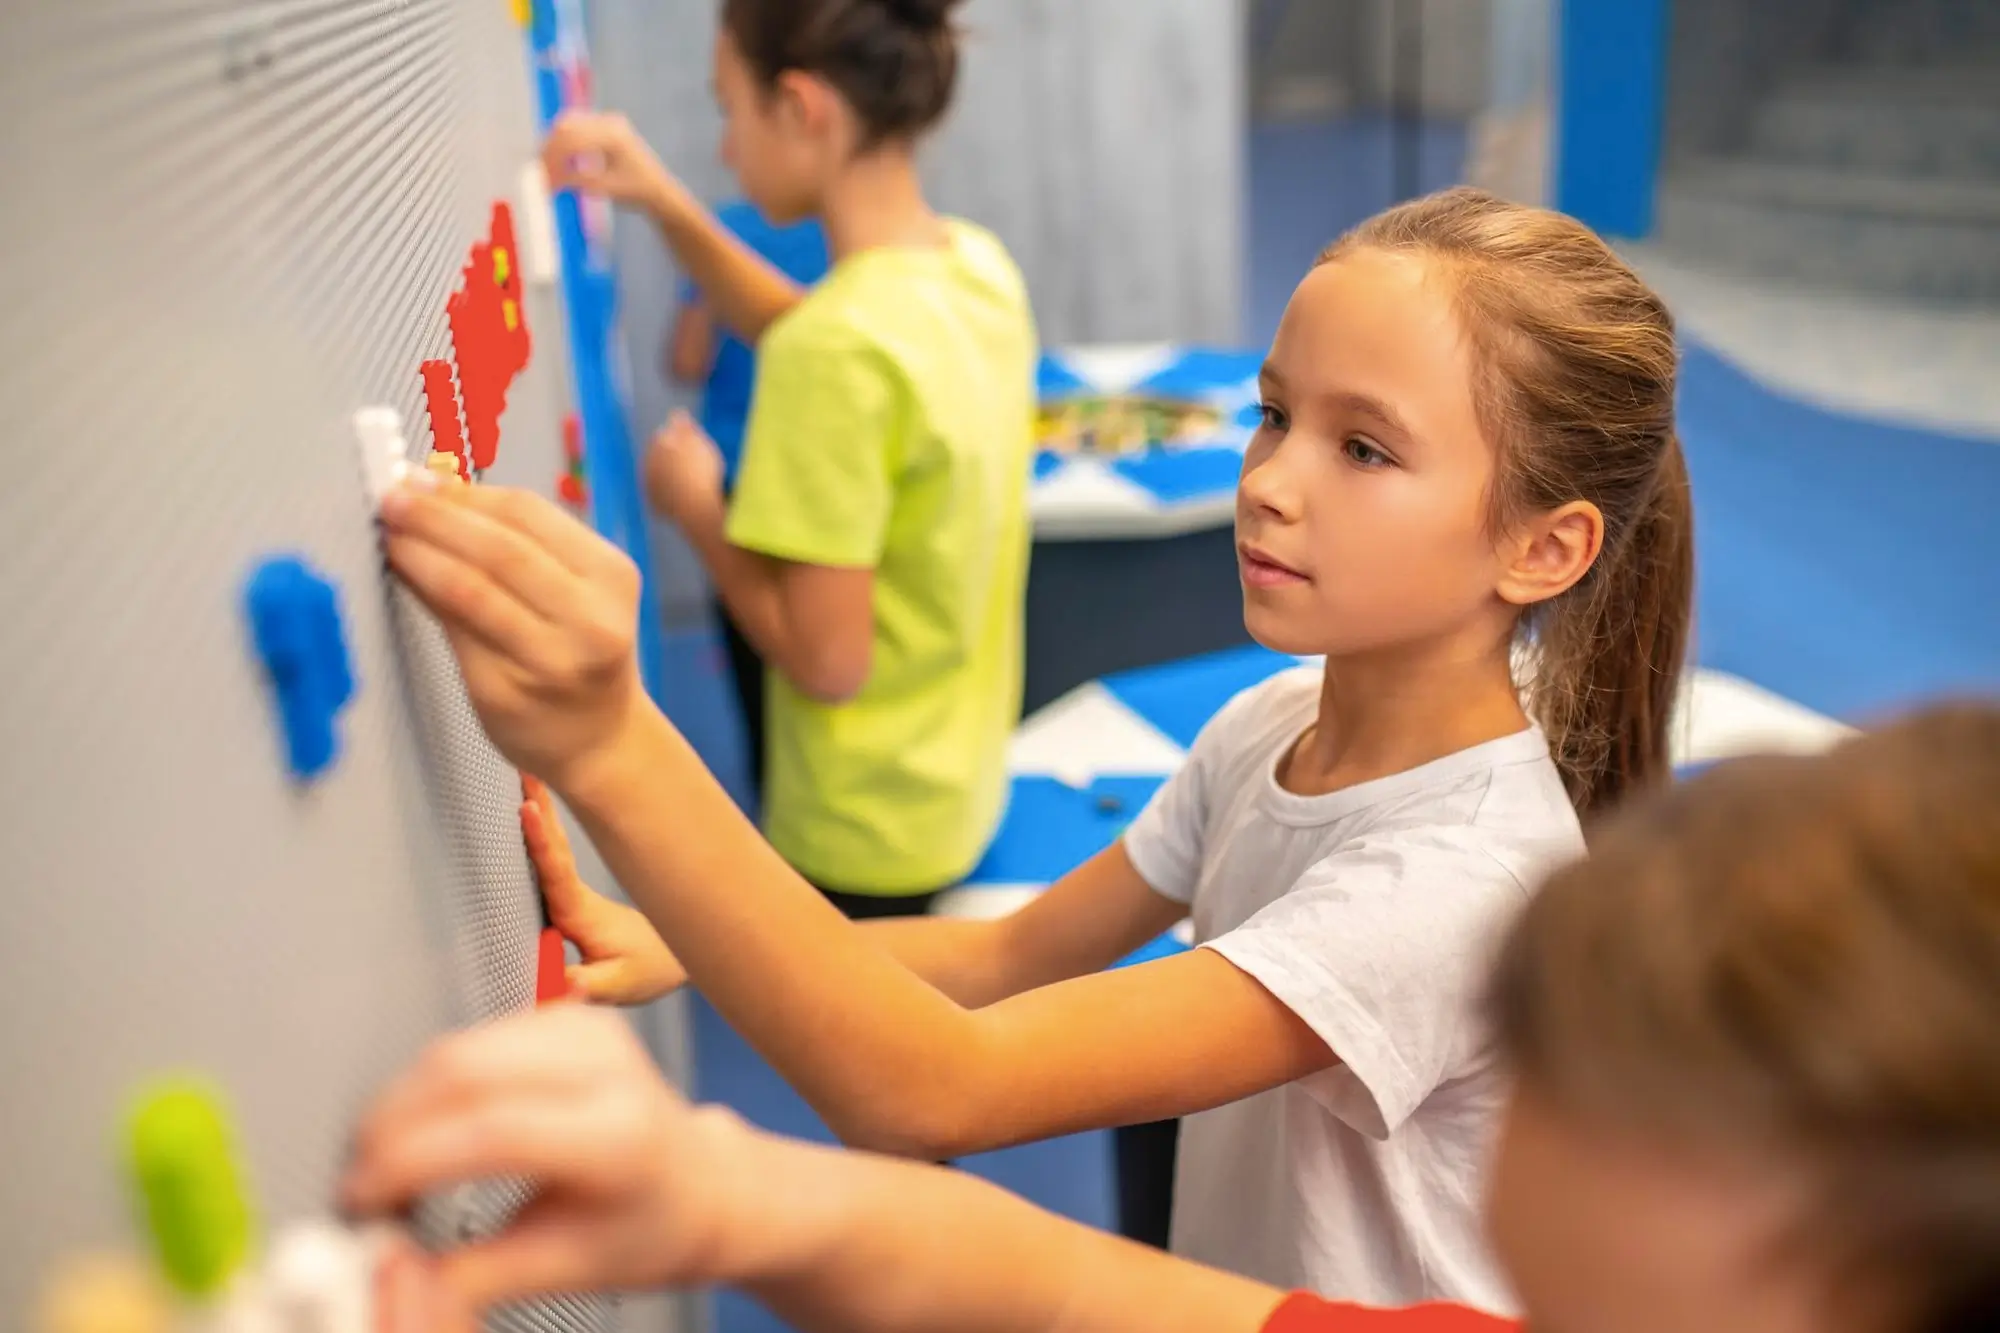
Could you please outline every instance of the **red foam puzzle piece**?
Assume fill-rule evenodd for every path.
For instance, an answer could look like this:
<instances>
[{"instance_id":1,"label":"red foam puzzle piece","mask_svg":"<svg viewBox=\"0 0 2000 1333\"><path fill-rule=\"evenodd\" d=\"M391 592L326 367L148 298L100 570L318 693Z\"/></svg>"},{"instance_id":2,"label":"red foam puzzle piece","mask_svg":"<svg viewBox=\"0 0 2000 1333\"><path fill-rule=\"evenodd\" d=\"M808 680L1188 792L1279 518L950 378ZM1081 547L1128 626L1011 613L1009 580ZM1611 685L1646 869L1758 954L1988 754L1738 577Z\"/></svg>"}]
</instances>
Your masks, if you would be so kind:
<instances>
[{"instance_id":1,"label":"red foam puzzle piece","mask_svg":"<svg viewBox=\"0 0 2000 1333\"><path fill-rule=\"evenodd\" d=\"M528 363L532 345L526 321L511 209L502 201L494 205L488 239L474 245L462 274L463 284L447 301L447 317L454 343L471 468L482 472L497 459L500 421L510 383Z\"/></svg>"},{"instance_id":2,"label":"red foam puzzle piece","mask_svg":"<svg viewBox=\"0 0 2000 1333\"><path fill-rule=\"evenodd\" d=\"M446 361L433 359L423 362L419 368L431 424L433 451L450 454L459 460L459 469L462 476L468 473L465 442L461 426L459 401L451 364Z\"/></svg>"},{"instance_id":3,"label":"red foam puzzle piece","mask_svg":"<svg viewBox=\"0 0 2000 1333\"><path fill-rule=\"evenodd\" d=\"M567 998L570 992L566 975L565 941L560 931L553 927L542 929L538 943L536 983L536 1001L538 1005Z\"/></svg>"}]
</instances>

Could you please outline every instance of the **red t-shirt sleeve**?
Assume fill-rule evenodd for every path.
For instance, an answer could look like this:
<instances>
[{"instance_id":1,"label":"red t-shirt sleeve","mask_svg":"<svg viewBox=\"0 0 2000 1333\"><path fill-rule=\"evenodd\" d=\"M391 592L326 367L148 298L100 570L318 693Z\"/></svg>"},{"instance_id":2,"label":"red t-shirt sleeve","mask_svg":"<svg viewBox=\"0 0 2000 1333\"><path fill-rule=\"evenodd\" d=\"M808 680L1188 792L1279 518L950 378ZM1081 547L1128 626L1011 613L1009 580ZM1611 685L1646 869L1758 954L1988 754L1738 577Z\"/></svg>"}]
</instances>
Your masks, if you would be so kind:
<instances>
[{"instance_id":1,"label":"red t-shirt sleeve","mask_svg":"<svg viewBox=\"0 0 2000 1333\"><path fill-rule=\"evenodd\" d=\"M1264 1326L1263 1333L1515 1333L1521 1326L1511 1321L1454 1306L1428 1305L1393 1310L1381 1310L1328 1302L1308 1293L1294 1293L1281 1304Z\"/></svg>"}]
</instances>

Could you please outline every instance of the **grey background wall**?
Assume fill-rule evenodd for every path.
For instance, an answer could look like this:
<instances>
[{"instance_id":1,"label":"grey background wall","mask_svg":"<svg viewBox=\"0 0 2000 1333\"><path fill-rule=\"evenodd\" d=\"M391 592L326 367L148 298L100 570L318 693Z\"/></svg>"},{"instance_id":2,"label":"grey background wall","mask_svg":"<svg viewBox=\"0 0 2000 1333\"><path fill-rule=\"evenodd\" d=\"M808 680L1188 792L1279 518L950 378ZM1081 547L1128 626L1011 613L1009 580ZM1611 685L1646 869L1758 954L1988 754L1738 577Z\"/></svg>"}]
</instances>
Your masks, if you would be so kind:
<instances>
[{"instance_id":1,"label":"grey background wall","mask_svg":"<svg viewBox=\"0 0 2000 1333\"><path fill-rule=\"evenodd\" d=\"M1276 116L1390 108L1393 98L1409 99L1414 92L1425 117L1464 120L1486 107L1492 80L1495 0L1261 0L1254 11L1261 58L1255 100L1260 111ZM1407 37L1422 37L1417 89L1396 88L1399 29Z\"/></svg>"},{"instance_id":2,"label":"grey background wall","mask_svg":"<svg viewBox=\"0 0 2000 1333\"><path fill-rule=\"evenodd\" d=\"M1244 130L1244 9L1238 0L971 0L962 13L969 36L961 94L951 119L925 151L925 167L936 204L996 230L1024 269L1045 343L1164 339L1229 343L1237 336L1241 303ZM708 198L725 198L733 188L715 153L720 125L707 87L718 0L590 0L587 10L600 103L624 111L679 173ZM627 219L618 232L621 287L634 371L635 427L648 432L677 400L658 366L678 279L654 235ZM662 596L670 622L691 617L701 603L701 581L689 556L669 537L658 548Z\"/></svg>"}]
</instances>

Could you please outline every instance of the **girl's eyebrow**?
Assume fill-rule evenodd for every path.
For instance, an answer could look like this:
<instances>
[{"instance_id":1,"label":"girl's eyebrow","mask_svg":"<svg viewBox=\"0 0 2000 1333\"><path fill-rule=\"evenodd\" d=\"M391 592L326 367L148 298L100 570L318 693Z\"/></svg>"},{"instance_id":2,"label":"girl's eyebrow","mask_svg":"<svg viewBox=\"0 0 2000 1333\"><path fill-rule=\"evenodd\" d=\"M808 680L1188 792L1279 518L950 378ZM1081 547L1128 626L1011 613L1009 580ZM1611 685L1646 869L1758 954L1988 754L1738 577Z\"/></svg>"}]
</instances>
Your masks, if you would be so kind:
<instances>
[{"instance_id":1,"label":"girl's eyebrow","mask_svg":"<svg viewBox=\"0 0 2000 1333\"><path fill-rule=\"evenodd\" d=\"M1331 404L1357 414L1372 417L1389 432L1407 439L1415 438L1413 434L1398 415L1384 402L1367 394L1351 391L1329 394L1327 401Z\"/></svg>"},{"instance_id":2,"label":"girl's eyebrow","mask_svg":"<svg viewBox=\"0 0 2000 1333\"><path fill-rule=\"evenodd\" d=\"M1258 378L1260 384L1282 391L1286 388L1285 380L1273 363L1267 360L1260 368Z\"/></svg>"}]
</instances>

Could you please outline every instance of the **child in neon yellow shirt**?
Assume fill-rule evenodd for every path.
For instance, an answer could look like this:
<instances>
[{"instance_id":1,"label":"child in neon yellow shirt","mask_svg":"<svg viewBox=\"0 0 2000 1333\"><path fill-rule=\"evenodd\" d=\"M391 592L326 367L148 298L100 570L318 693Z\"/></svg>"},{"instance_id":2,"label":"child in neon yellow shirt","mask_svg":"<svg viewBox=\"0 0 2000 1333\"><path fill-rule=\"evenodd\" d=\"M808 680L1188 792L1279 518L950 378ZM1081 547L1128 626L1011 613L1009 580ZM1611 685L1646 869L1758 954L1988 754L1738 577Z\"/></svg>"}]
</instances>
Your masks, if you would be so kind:
<instances>
[{"instance_id":1,"label":"child in neon yellow shirt","mask_svg":"<svg viewBox=\"0 0 2000 1333\"><path fill-rule=\"evenodd\" d=\"M555 182L613 197L648 210L721 319L757 345L759 368L740 472L726 506L715 448L685 416L663 429L648 459L649 494L690 540L736 622L769 662L765 833L786 859L855 916L918 909L973 868L998 824L1006 793L1004 753L1020 706L1035 338L1023 281L1002 245L985 230L932 213L917 182L913 145L948 107L959 58L947 0L886 5L866 0L726 0L714 76L726 123L724 153L749 197L775 222L822 217L835 266L806 294L732 240L618 117L571 117L557 127L546 153Z\"/></svg>"}]
</instances>

